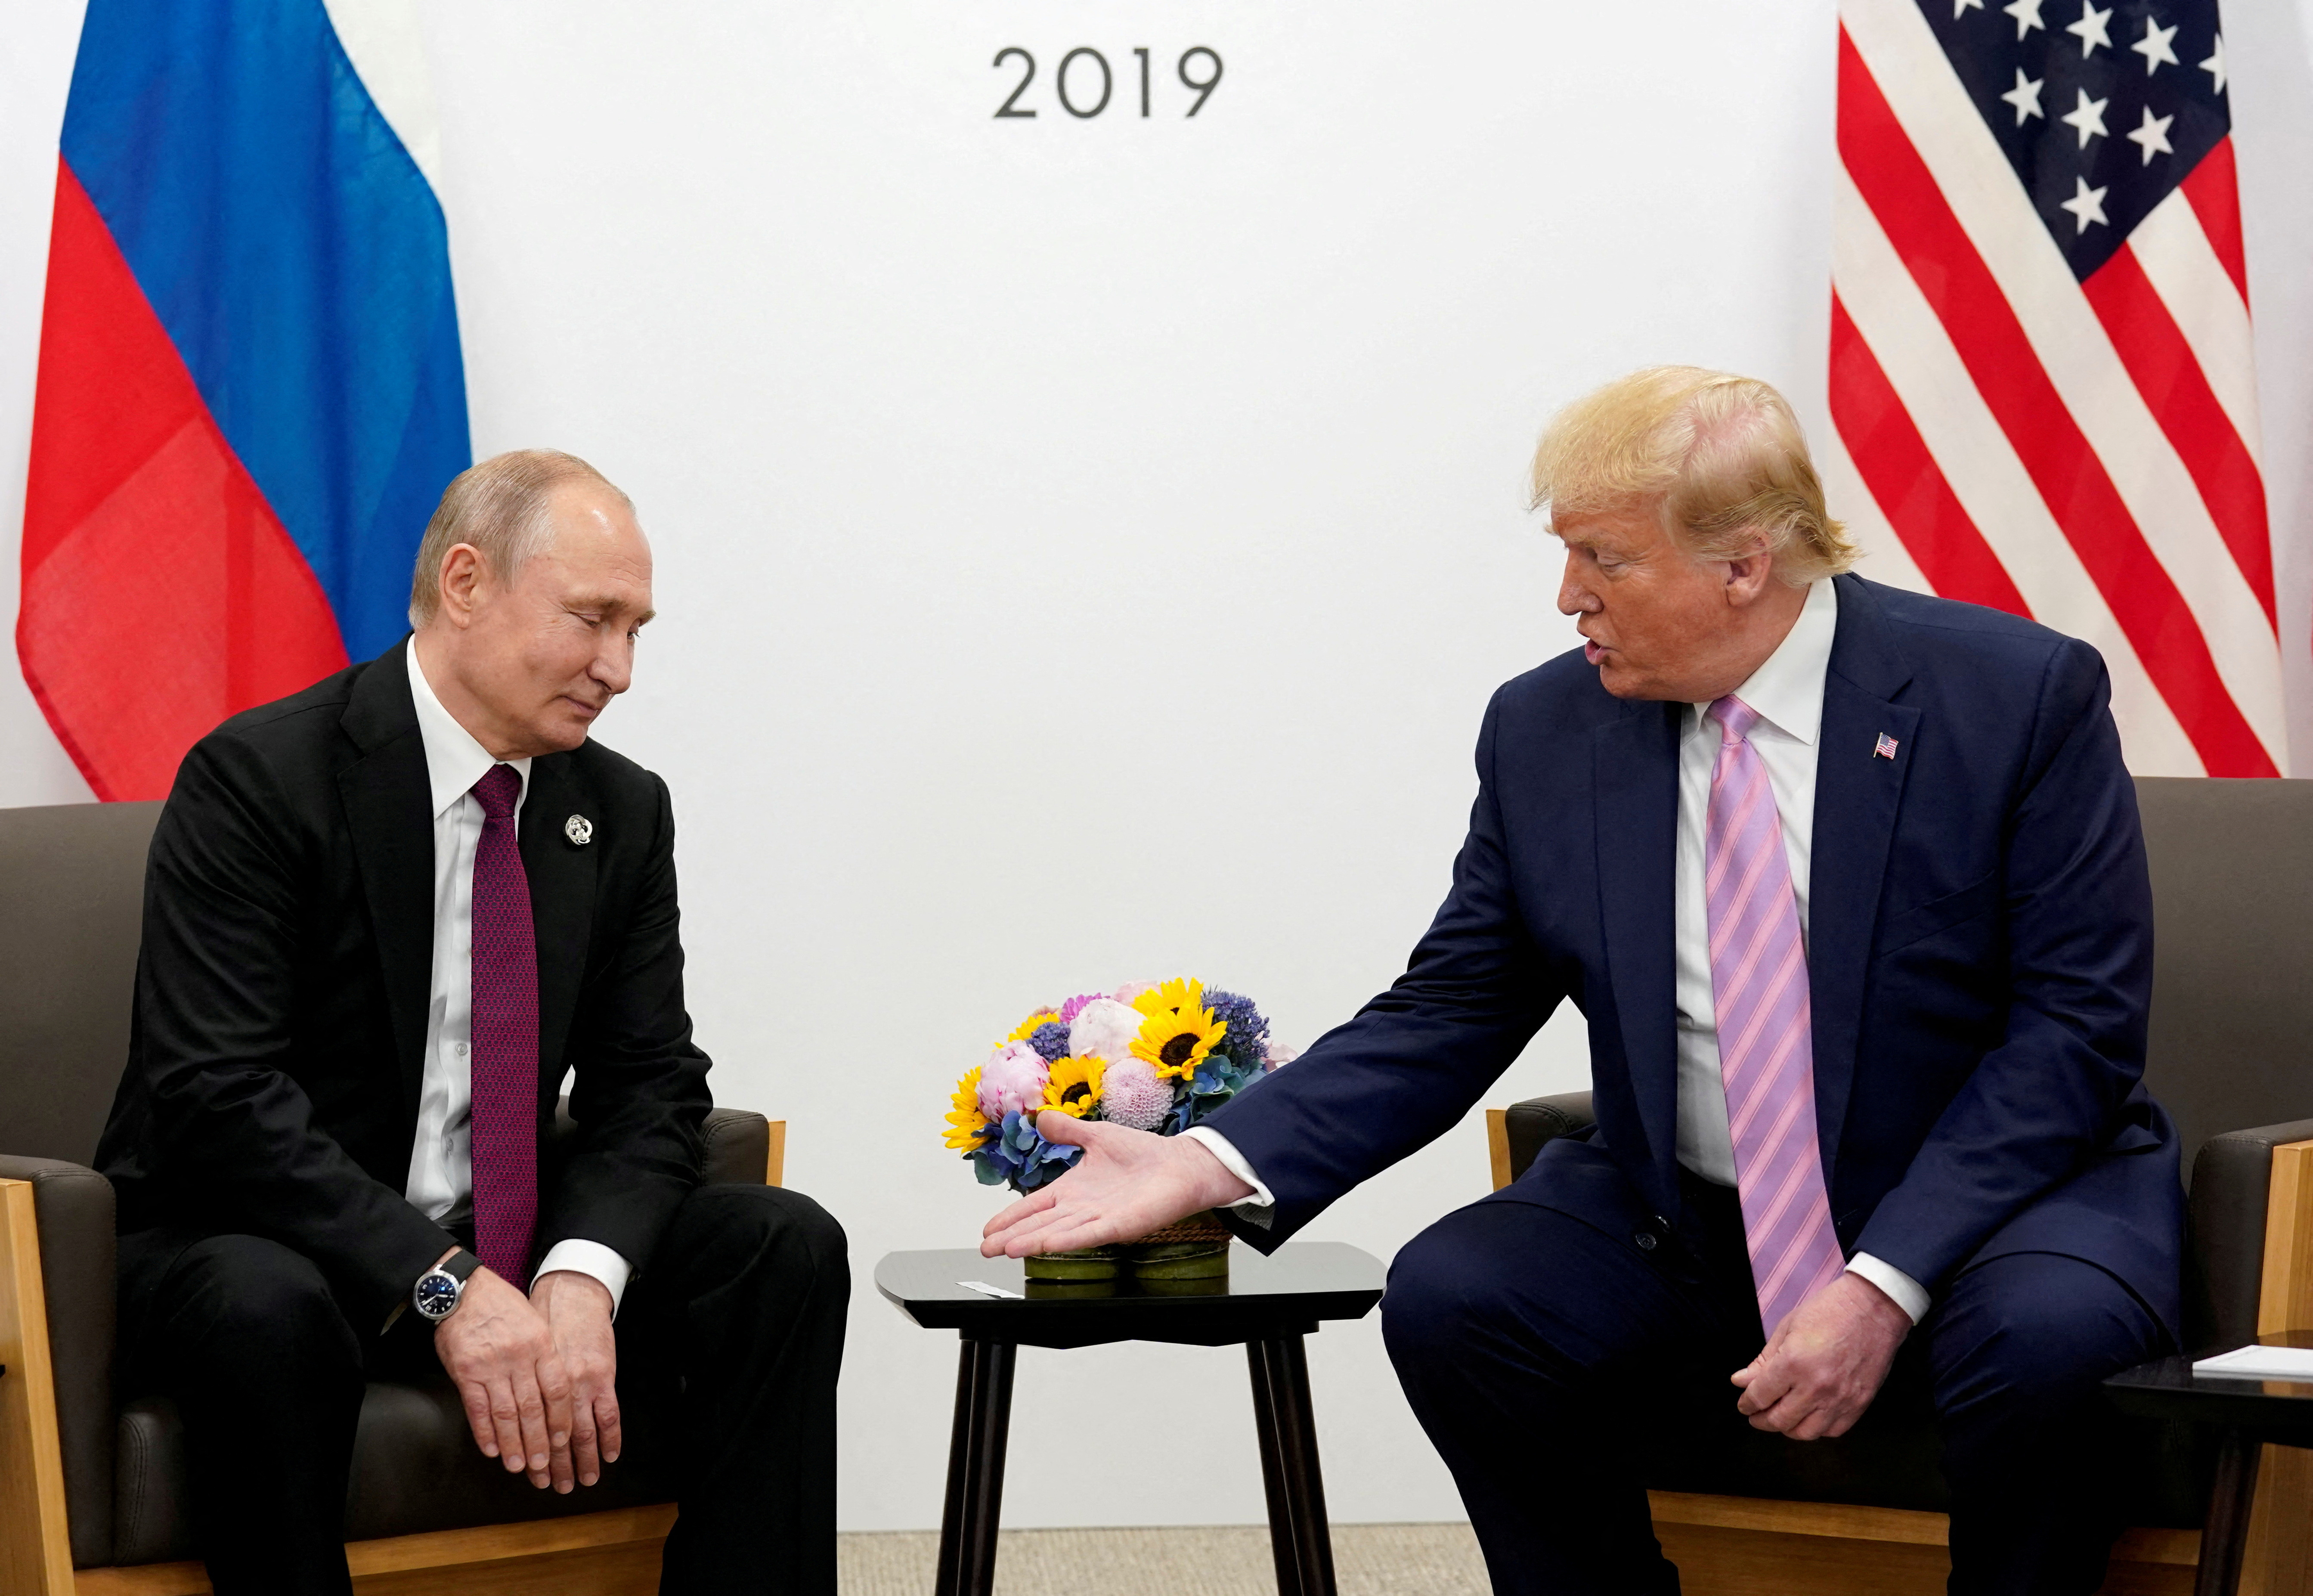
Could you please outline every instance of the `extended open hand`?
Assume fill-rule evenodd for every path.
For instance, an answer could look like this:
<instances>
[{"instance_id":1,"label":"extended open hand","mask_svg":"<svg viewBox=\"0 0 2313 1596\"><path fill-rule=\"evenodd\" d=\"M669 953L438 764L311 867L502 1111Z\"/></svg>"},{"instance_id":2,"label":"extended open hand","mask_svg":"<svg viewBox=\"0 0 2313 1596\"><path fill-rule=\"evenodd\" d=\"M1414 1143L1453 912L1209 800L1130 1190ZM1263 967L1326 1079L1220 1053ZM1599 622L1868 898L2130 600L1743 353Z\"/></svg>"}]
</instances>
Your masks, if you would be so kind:
<instances>
[{"instance_id":1,"label":"extended open hand","mask_svg":"<svg viewBox=\"0 0 2313 1596\"><path fill-rule=\"evenodd\" d=\"M984 1229L982 1256L1015 1257L1106 1245L1142 1236L1192 1213L1250 1196L1253 1188L1228 1171L1206 1146L1193 1138L1170 1137L1048 1111L1039 1116L1037 1129L1049 1141L1082 1146L1084 1153L1065 1175L1000 1211Z\"/></svg>"},{"instance_id":2,"label":"extended open hand","mask_svg":"<svg viewBox=\"0 0 2313 1596\"><path fill-rule=\"evenodd\" d=\"M1908 1315L1877 1287L1853 1274L1843 1274L1785 1315L1758 1357L1730 1378L1744 1391L1737 1405L1754 1428L1782 1433L1801 1441L1842 1435L1861 1417L1883 1385L1896 1352L1912 1327Z\"/></svg>"}]
</instances>

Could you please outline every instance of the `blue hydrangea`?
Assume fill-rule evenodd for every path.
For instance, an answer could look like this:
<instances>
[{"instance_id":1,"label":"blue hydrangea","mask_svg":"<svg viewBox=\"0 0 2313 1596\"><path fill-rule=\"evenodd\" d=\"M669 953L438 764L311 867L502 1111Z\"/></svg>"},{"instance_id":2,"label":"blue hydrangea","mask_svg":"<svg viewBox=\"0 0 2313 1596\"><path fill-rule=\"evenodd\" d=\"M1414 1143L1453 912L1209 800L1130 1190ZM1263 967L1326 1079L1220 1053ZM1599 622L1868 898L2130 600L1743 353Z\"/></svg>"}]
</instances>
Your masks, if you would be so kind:
<instances>
[{"instance_id":1,"label":"blue hydrangea","mask_svg":"<svg viewBox=\"0 0 2313 1596\"><path fill-rule=\"evenodd\" d=\"M1248 997L1209 988L1204 993L1204 1002L1216 1019L1227 1022L1227 1030L1216 1052L1225 1054L1240 1070L1258 1071L1261 1067L1271 1025Z\"/></svg>"},{"instance_id":2,"label":"blue hydrangea","mask_svg":"<svg viewBox=\"0 0 2313 1596\"><path fill-rule=\"evenodd\" d=\"M1226 1054L1215 1053L1206 1059L1189 1080L1186 1091L1175 1104L1164 1130L1166 1134L1177 1134L1199 1123L1261 1076L1261 1066L1242 1067Z\"/></svg>"},{"instance_id":3,"label":"blue hydrangea","mask_svg":"<svg viewBox=\"0 0 2313 1596\"><path fill-rule=\"evenodd\" d=\"M1040 1025L1027 1038L1032 1048L1049 1063L1055 1063L1069 1054L1069 1027L1055 1020Z\"/></svg>"},{"instance_id":4,"label":"blue hydrangea","mask_svg":"<svg viewBox=\"0 0 2313 1596\"><path fill-rule=\"evenodd\" d=\"M1008 1184L1021 1193L1032 1192L1066 1171L1082 1153L1080 1147L1050 1142L1036 1131L1033 1120L1015 1111L1006 1115L998 1136L970 1154L978 1180L984 1185Z\"/></svg>"}]
</instances>

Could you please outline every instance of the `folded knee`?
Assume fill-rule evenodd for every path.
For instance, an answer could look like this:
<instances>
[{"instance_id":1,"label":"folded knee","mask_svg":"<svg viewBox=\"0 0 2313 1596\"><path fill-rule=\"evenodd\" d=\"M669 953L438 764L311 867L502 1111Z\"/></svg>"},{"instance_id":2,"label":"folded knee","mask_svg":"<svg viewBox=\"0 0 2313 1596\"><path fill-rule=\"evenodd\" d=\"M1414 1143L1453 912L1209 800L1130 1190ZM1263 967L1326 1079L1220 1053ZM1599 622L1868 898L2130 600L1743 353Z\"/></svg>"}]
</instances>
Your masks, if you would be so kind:
<instances>
[{"instance_id":1,"label":"folded knee","mask_svg":"<svg viewBox=\"0 0 2313 1596\"><path fill-rule=\"evenodd\" d=\"M282 1244L252 1236L231 1235L206 1239L188 1248L174 1271L182 1286L180 1334L243 1359L279 1369L297 1365L360 1368L362 1351L317 1264Z\"/></svg>"},{"instance_id":2,"label":"folded knee","mask_svg":"<svg viewBox=\"0 0 2313 1596\"><path fill-rule=\"evenodd\" d=\"M1427 1230L1400 1250L1391 1266L1381 1311L1385 1340L1392 1357L1402 1369L1430 1360L1450 1357L1486 1336L1497 1316L1496 1290L1499 1269L1489 1270L1449 1229L1450 1219Z\"/></svg>"}]
</instances>

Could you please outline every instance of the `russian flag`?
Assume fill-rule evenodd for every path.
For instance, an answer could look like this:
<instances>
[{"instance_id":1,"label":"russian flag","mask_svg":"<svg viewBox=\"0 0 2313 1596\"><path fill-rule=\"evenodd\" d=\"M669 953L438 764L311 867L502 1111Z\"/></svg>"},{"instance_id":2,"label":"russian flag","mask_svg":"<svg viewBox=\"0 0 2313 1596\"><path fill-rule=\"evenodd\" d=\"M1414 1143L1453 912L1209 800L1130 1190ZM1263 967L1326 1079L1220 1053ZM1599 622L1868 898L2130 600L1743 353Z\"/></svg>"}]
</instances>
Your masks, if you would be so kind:
<instances>
[{"instance_id":1,"label":"russian flag","mask_svg":"<svg viewBox=\"0 0 2313 1596\"><path fill-rule=\"evenodd\" d=\"M54 729L100 799L165 797L184 751L225 716L297 690L400 637L415 549L440 492L471 461L461 354L442 210L427 174L435 145L412 14L401 0L90 0L62 133L23 530L18 645L24 675Z\"/></svg>"}]
</instances>

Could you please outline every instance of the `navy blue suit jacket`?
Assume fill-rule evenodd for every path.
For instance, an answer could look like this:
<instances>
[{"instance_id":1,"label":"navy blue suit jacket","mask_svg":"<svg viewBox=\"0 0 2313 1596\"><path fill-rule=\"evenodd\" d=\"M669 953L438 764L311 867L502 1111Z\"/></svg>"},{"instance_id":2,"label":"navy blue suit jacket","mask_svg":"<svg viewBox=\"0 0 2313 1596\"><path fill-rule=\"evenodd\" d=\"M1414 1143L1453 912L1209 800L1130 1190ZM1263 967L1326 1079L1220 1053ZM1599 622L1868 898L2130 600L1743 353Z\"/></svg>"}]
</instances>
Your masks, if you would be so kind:
<instances>
[{"instance_id":1,"label":"navy blue suit jacket","mask_svg":"<svg viewBox=\"0 0 2313 1596\"><path fill-rule=\"evenodd\" d=\"M1839 1239L1936 1289L1973 1259L2018 1251L2061 1252L2118 1275L2176 1332L2183 1212L2175 1128L2142 1086L2152 954L2151 900L2134 797L2108 708L2108 677L2093 648L2009 614L1842 578L1819 737L1808 948L1818 1139ZM1347 1189L1440 1135L1478 1101L1562 999L1588 1019L1597 1128L1588 1140L1553 1142L1512 1191L1617 1232L1686 1229L1675 1160L1674 875L1679 704L1614 699L1577 651L1509 682L1493 696L1476 747L1479 791L1449 895L1400 981L1293 1063L1258 1082L1209 1121L1244 1154L1278 1198L1271 1225L1234 1227L1264 1250L1280 1244ZM1893 759L1873 754L1882 733L1896 740Z\"/></svg>"}]
</instances>

